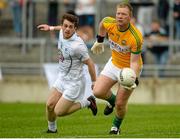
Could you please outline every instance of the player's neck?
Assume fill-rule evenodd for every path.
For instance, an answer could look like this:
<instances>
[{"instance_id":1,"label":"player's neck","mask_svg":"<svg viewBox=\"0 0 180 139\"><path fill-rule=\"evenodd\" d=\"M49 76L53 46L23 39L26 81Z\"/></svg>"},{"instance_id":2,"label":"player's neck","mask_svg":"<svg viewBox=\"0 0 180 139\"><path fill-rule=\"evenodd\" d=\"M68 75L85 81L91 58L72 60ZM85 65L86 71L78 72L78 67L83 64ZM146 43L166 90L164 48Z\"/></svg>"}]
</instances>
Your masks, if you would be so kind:
<instances>
[{"instance_id":1,"label":"player's neck","mask_svg":"<svg viewBox=\"0 0 180 139\"><path fill-rule=\"evenodd\" d=\"M129 24L121 26L119 24L118 29L120 32L124 32L128 30L130 26L130 22Z\"/></svg>"},{"instance_id":2,"label":"player's neck","mask_svg":"<svg viewBox=\"0 0 180 139\"><path fill-rule=\"evenodd\" d=\"M63 39L67 40L71 38L72 38L72 37L75 33L75 31L72 35L71 33L71 36L69 36L63 35Z\"/></svg>"}]
</instances>

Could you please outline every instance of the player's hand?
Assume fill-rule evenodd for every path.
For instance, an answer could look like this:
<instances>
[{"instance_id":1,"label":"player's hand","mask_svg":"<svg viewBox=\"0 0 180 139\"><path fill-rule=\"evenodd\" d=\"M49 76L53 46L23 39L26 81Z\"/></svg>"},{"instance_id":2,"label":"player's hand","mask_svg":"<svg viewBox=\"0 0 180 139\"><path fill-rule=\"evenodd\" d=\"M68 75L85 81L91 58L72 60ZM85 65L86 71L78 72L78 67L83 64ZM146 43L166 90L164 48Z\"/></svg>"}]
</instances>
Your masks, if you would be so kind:
<instances>
[{"instance_id":1,"label":"player's hand","mask_svg":"<svg viewBox=\"0 0 180 139\"><path fill-rule=\"evenodd\" d=\"M121 85L122 87L130 91L131 91L137 87L137 85L135 83L131 86L127 86Z\"/></svg>"},{"instance_id":2,"label":"player's hand","mask_svg":"<svg viewBox=\"0 0 180 139\"><path fill-rule=\"evenodd\" d=\"M103 53L104 51L104 47L103 43L99 43L96 41L92 47L91 50L93 53L98 55L99 54Z\"/></svg>"},{"instance_id":3,"label":"player's hand","mask_svg":"<svg viewBox=\"0 0 180 139\"><path fill-rule=\"evenodd\" d=\"M50 26L46 24L42 24L36 27L38 28L38 29L42 31L49 31L50 30Z\"/></svg>"},{"instance_id":4,"label":"player's hand","mask_svg":"<svg viewBox=\"0 0 180 139\"><path fill-rule=\"evenodd\" d=\"M139 82L138 78L136 78L135 83L131 86L130 87L128 86L121 85L122 87L126 89L131 91L132 90L136 88L139 84Z\"/></svg>"}]
</instances>

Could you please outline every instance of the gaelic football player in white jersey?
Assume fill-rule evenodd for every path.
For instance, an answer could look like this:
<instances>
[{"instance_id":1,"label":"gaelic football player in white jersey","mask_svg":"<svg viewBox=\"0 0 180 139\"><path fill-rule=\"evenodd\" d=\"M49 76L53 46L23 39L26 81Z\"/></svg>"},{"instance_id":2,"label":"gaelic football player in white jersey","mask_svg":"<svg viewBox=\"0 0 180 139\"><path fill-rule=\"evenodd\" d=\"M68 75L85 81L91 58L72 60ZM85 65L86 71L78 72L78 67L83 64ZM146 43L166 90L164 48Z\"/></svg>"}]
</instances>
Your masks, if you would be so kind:
<instances>
[{"instance_id":1,"label":"gaelic football player in white jersey","mask_svg":"<svg viewBox=\"0 0 180 139\"><path fill-rule=\"evenodd\" d=\"M93 62L89 56L87 48L85 44L81 38L76 34L76 30L78 26L78 18L74 15L68 13L63 15L62 20L62 25L58 26L50 26L46 24L42 24L38 26L38 29L45 31L52 31L59 30L58 50L59 52L59 74L52 88L52 90L47 102L46 106L47 112L48 128L47 133L56 133L57 131L56 118L63 116L68 115L80 109L87 107L92 111L93 115L97 115L97 108L95 99L92 95L85 100L83 99L85 91L85 78L83 74L83 64L86 64L88 66L88 70L92 81L92 88L96 78L95 67Z\"/></svg>"}]
</instances>

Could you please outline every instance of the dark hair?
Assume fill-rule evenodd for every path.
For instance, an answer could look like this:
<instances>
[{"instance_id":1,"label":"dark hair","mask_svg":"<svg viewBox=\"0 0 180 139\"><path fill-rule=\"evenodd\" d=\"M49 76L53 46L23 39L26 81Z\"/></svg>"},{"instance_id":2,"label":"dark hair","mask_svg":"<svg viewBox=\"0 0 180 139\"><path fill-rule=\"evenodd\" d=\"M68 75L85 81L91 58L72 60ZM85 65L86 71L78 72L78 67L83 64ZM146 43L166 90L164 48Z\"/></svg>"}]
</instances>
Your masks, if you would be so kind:
<instances>
[{"instance_id":1,"label":"dark hair","mask_svg":"<svg viewBox=\"0 0 180 139\"><path fill-rule=\"evenodd\" d=\"M78 17L72 14L66 13L65 13L62 18L61 24L62 23L63 25L64 20L67 20L73 23L75 27L78 27L79 19Z\"/></svg>"}]
</instances>

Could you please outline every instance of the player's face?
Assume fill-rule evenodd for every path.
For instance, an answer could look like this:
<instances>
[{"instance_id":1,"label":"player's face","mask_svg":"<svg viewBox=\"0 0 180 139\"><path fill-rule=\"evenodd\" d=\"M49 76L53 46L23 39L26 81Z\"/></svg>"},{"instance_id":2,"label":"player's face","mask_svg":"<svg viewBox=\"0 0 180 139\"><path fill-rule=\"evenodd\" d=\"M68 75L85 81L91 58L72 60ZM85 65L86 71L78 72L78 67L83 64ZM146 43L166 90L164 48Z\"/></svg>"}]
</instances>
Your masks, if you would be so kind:
<instances>
[{"instance_id":1,"label":"player's face","mask_svg":"<svg viewBox=\"0 0 180 139\"><path fill-rule=\"evenodd\" d=\"M62 26L63 34L64 39L68 39L74 34L76 29L73 23L65 19Z\"/></svg>"},{"instance_id":2,"label":"player's face","mask_svg":"<svg viewBox=\"0 0 180 139\"><path fill-rule=\"evenodd\" d=\"M118 25L118 26L123 27L124 27L128 26L131 18L129 9L126 7L122 7L124 8L117 8L116 14L116 18Z\"/></svg>"},{"instance_id":3,"label":"player's face","mask_svg":"<svg viewBox=\"0 0 180 139\"><path fill-rule=\"evenodd\" d=\"M152 31L156 31L155 32L160 30L160 26L159 23L155 22L154 21L151 25L151 27Z\"/></svg>"}]
</instances>

